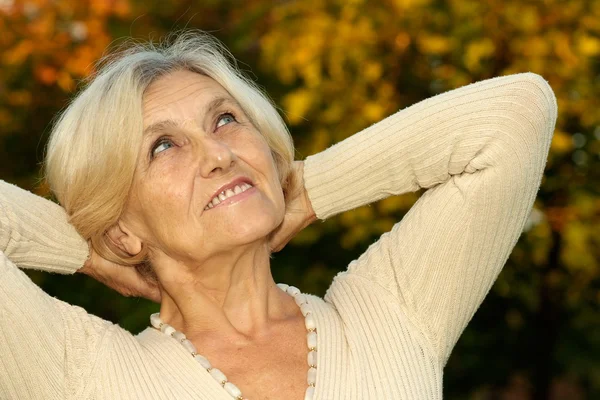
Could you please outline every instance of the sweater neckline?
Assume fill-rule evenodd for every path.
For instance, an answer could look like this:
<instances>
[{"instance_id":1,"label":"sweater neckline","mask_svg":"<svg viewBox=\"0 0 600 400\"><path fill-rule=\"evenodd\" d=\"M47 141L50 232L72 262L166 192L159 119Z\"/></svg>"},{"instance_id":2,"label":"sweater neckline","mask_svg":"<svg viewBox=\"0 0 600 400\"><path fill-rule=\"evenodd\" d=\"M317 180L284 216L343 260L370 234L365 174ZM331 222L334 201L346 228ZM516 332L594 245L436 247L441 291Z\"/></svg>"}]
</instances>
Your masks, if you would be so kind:
<instances>
[{"instance_id":1,"label":"sweater neckline","mask_svg":"<svg viewBox=\"0 0 600 400\"><path fill-rule=\"evenodd\" d=\"M193 386L191 390L195 392L196 396L200 393L208 399L215 400L231 400L231 397L213 377L200 365L190 355L176 340L149 326L138 334L137 338L148 350L156 353L161 359L156 361L164 367L172 366L176 372L175 380L182 385ZM317 334L317 373L315 390L313 400L319 400L327 397L320 386L319 382L325 383L331 366L327 364L327 359L326 355L342 349L332 348L331 344L345 342L338 337L327 337ZM327 321L331 317L338 315L331 312L334 308L317 295L306 294L313 309L317 328L317 332L322 331L326 336L334 332L339 333L337 329L332 329L327 325L333 323L338 326L339 321ZM307 372L309 367L307 362L306 368ZM332 310L325 309L330 307Z\"/></svg>"}]
</instances>

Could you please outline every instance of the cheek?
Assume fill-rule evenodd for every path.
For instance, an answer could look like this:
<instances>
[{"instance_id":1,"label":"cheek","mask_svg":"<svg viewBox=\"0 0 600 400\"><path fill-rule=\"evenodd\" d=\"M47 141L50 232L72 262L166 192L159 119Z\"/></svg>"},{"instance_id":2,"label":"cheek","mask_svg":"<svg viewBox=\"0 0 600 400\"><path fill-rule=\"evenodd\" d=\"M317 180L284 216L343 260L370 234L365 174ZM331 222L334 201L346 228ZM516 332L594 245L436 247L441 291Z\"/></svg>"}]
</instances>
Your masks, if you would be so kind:
<instances>
[{"instance_id":1,"label":"cheek","mask_svg":"<svg viewBox=\"0 0 600 400\"><path fill-rule=\"evenodd\" d=\"M277 226L281 223L285 215L286 205L285 199L283 191L276 166L276 165L273 161L272 166L272 181L271 186L273 189L273 193L276 215L278 222Z\"/></svg>"},{"instance_id":2,"label":"cheek","mask_svg":"<svg viewBox=\"0 0 600 400\"><path fill-rule=\"evenodd\" d=\"M143 219L144 224L147 228L149 239L153 242L160 239L160 237L171 234L175 227L188 217L186 212L189 208L190 188L180 169L166 165L157 169L145 177L143 182L138 187L137 194L138 208Z\"/></svg>"},{"instance_id":3,"label":"cheek","mask_svg":"<svg viewBox=\"0 0 600 400\"><path fill-rule=\"evenodd\" d=\"M279 176L275 161L270 148L261 134L257 132L253 134L246 136L236 143L237 154L248 165L262 175L268 182L271 191L275 194L282 191L281 185L279 181Z\"/></svg>"},{"instance_id":4,"label":"cheek","mask_svg":"<svg viewBox=\"0 0 600 400\"><path fill-rule=\"evenodd\" d=\"M256 143L253 143L255 164L260 166L266 172L264 173L269 175L269 180L273 182L277 182L280 190L281 188L279 181L279 176L277 168L274 157L270 148L262 136L256 140Z\"/></svg>"},{"instance_id":5,"label":"cheek","mask_svg":"<svg viewBox=\"0 0 600 400\"><path fill-rule=\"evenodd\" d=\"M271 152L268 147L263 154L264 166L268 173L269 182L277 209L285 208L285 201L281 184L278 170L277 165Z\"/></svg>"},{"instance_id":6,"label":"cheek","mask_svg":"<svg viewBox=\"0 0 600 400\"><path fill-rule=\"evenodd\" d=\"M144 206L145 214L151 217L157 216L164 217L172 215L182 208L186 195L187 190L181 181L181 178L174 175L162 177L164 178L155 182L148 182L143 190L141 199Z\"/></svg>"},{"instance_id":7,"label":"cheek","mask_svg":"<svg viewBox=\"0 0 600 400\"><path fill-rule=\"evenodd\" d=\"M186 147L172 149L167 153L154 160L152 165L148 172L142 179L142 189L145 195L145 199L154 200L167 204L183 201L189 196L193 187L194 163L194 156L190 150Z\"/></svg>"}]
</instances>

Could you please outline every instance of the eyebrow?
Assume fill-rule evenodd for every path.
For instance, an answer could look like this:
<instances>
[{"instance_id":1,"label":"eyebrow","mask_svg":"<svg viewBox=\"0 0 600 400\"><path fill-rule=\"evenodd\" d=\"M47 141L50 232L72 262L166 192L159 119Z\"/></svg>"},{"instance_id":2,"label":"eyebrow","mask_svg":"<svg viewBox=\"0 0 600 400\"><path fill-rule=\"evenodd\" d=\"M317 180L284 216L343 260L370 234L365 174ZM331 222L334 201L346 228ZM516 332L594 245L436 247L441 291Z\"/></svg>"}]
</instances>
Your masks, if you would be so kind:
<instances>
[{"instance_id":1,"label":"eyebrow","mask_svg":"<svg viewBox=\"0 0 600 400\"><path fill-rule=\"evenodd\" d=\"M181 127L180 123L175 120L167 119L156 122L145 128L143 132L143 136L147 136L152 134L156 132L163 132L167 130ZM209 114L220 107L224 104L230 103L235 106L241 109L240 104L234 99L226 97L220 96L212 99L204 109L204 115Z\"/></svg>"}]
</instances>

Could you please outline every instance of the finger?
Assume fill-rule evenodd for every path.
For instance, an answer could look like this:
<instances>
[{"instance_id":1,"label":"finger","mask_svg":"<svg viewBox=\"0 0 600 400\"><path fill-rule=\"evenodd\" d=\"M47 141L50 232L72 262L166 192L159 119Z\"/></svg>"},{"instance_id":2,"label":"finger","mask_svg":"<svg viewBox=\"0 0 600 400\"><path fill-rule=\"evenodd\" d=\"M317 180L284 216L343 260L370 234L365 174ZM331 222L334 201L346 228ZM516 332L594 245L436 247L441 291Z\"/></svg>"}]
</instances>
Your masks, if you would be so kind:
<instances>
[{"instance_id":1,"label":"finger","mask_svg":"<svg viewBox=\"0 0 600 400\"><path fill-rule=\"evenodd\" d=\"M160 304L161 297L160 292L158 288L144 287L138 287L134 288L130 287L120 286L114 289L121 294L126 297L141 297L152 301Z\"/></svg>"},{"instance_id":2,"label":"finger","mask_svg":"<svg viewBox=\"0 0 600 400\"><path fill-rule=\"evenodd\" d=\"M157 285L151 283L146 280L138 274L138 278L135 282L135 285L134 289L137 294L137 296L142 297L160 304L161 297L160 290Z\"/></svg>"},{"instance_id":3,"label":"finger","mask_svg":"<svg viewBox=\"0 0 600 400\"><path fill-rule=\"evenodd\" d=\"M282 250L285 246L291 239L291 237L290 236L276 235L278 236L274 237L270 244L272 253L273 252L278 252Z\"/></svg>"},{"instance_id":4,"label":"finger","mask_svg":"<svg viewBox=\"0 0 600 400\"><path fill-rule=\"evenodd\" d=\"M274 236L272 236L270 241L269 244L270 249L272 252L276 252L280 250L281 249L281 245L284 239L283 234L282 235L281 230L277 232L276 232Z\"/></svg>"},{"instance_id":5,"label":"finger","mask_svg":"<svg viewBox=\"0 0 600 400\"><path fill-rule=\"evenodd\" d=\"M147 281L134 267L126 266L120 266L117 271L113 271L105 284L111 287L124 296L129 297L143 297L153 301L160 301L160 295L158 287Z\"/></svg>"}]
</instances>

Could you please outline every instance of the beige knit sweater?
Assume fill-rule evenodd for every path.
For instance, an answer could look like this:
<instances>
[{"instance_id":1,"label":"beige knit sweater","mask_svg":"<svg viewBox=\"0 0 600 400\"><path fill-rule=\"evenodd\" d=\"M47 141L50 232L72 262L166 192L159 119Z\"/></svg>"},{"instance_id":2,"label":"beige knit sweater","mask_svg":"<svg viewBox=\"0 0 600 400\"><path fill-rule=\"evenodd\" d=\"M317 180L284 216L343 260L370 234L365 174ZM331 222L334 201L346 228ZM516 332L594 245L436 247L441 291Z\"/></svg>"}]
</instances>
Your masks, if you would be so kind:
<instances>
[{"instance_id":1,"label":"beige knit sweater","mask_svg":"<svg viewBox=\"0 0 600 400\"><path fill-rule=\"evenodd\" d=\"M528 73L487 80L439 95L405 109L335 145L305 160L305 186L320 220L392 195L427 189L402 220L334 279L324 298L308 296L316 319L318 335L318 370L315 399L442 399L443 369L456 342L491 287L523 230L541 181L555 125L557 105L551 88L541 76ZM81 267L87 255L86 244L69 224L61 207L0 180L0 399L231 399L224 389L202 368L176 340L150 328L137 335L45 294L18 267L70 274Z\"/></svg>"}]
</instances>

